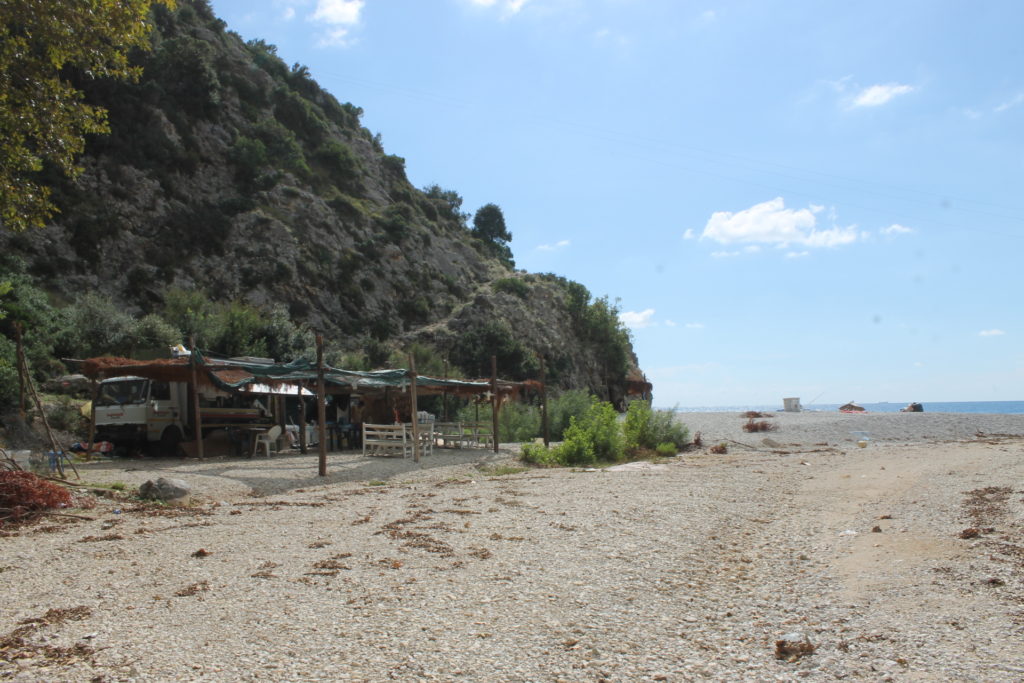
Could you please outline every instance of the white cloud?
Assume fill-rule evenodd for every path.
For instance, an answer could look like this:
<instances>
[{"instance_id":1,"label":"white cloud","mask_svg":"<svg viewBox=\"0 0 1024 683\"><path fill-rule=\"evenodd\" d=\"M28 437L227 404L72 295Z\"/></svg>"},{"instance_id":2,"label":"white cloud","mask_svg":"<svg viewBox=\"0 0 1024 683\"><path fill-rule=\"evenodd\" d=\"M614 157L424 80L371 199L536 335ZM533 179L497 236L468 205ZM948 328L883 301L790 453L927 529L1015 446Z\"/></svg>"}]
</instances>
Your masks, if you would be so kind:
<instances>
[{"instance_id":1,"label":"white cloud","mask_svg":"<svg viewBox=\"0 0 1024 683\"><path fill-rule=\"evenodd\" d=\"M688 240L694 239L696 236L695 232L691 229L687 229L684 233L683 235L683 239Z\"/></svg>"},{"instance_id":2,"label":"white cloud","mask_svg":"<svg viewBox=\"0 0 1024 683\"><path fill-rule=\"evenodd\" d=\"M809 256L810 252L806 251L802 251L798 252L790 251L785 256L785 258L790 259L802 258Z\"/></svg>"},{"instance_id":3,"label":"white cloud","mask_svg":"<svg viewBox=\"0 0 1024 683\"><path fill-rule=\"evenodd\" d=\"M896 97L912 92L915 88L912 86L894 83L870 86L861 90L859 94L855 96L852 102L852 107L873 107L882 105L887 103Z\"/></svg>"},{"instance_id":4,"label":"white cloud","mask_svg":"<svg viewBox=\"0 0 1024 683\"><path fill-rule=\"evenodd\" d=\"M645 328L653 324L651 319L656 310L650 308L640 312L627 311L620 313L619 318L622 323L627 327L631 329L640 329Z\"/></svg>"},{"instance_id":5,"label":"white cloud","mask_svg":"<svg viewBox=\"0 0 1024 683\"><path fill-rule=\"evenodd\" d=\"M704 329L705 325L702 323L696 322L691 323L686 323L685 326L688 329Z\"/></svg>"},{"instance_id":6,"label":"white cloud","mask_svg":"<svg viewBox=\"0 0 1024 683\"><path fill-rule=\"evenodd\" d=\"M365 0L318 0L315 11L306 18L310 21L321 23L326 26L324 33L320 36L319 46L347 46L350 42L349 38L350 28L359 22L360 14L365 4Z\"/></svg>"},{"instance_id":7,"label":"white cloud","mask_svg":"<svg viewBox=\"0 0 1024 683\"><path fill-rule=\"evenodd\" d=\"M503 18L518 14L530 0L470 0L470 3L477 6L486 8L495 7L499 7Z\"/></svg>"},{"instance_id":8,"label":"white cloud","mask_svg":"<svg viewBox=\"0 0 1024 683\"><path fill-rule=\"evenodd\" d=\"M709 9L701 13L700 18L701 22L705 24L709 24L714 22L716 20L717 16L715 11Z\"/></svg>"},{"instance_id":9,"label":"white cloud","mask_svg":"<svg viewBox=\"0 0 1024 683\"><path fill-rule=\"evenodd\" d=\"M294 7L288 6L290 7L286 7L281 18L285 21L289 21L295 17L296 11Z\"/></svg>"},{"instance_id":10,"label":"white cloud","mask_svg":"<svg viewBox=\"0 0 1024 683\"><path fill-rule=\"evenodd\" d=\"M893 224L880 230L881 234L888 235L905 234L914 232L914 229L898 224Z\"/></svg>"},{"instance_id":11,"label":"white cloud","mask_svg":"<svg viewBox=\"0 0 1024 683\"><path fill-rule=\"evenodd\" d=\"M793 244L809 247L833 247L852 243L860 237L855 226L818 229L816 215L824 208L813 204L810 208L795 210L785 208L783 199L779 197L735 213L726 211L713 213L705 227L700 239L711 239L721 244L746 243L775 244L782 247ZM728 252L718 252L712 256L720 257L736 254Z\"/></svg>"},{"instance_id":12,"label":"white cloud","mask_svg":"<svg viewBox=\"0 0 1024 683\"><path fill-rule=\"evenodd\" d=\"M1004 330L998 329L991 329L987 330L983 330L978 333L981 337L1001 336L1006 334Z\"/></svg>"},{"instance_id":13,"label":"white cloud","mask_svg":"<svg viewBox=\"0 0 1024 683\"><path fill-rule=\"evenodd\" d=\"M543 251L554 251L566 248L570 245L570 240L561 240L554 244L543 244L538 246L536 250Z\"/></svg>"},{"instance_id":14,"label":"white cloud","mask_svg":"<svg viewBox=\"0 0 1024 683\"><path fill-rule=\"evenodd\" d=\"M713 258L728 258L737 256L741 255L741 252L737 251L730 252L726 251L718 251L710 253Z\"/></svg>"},{"instance_id":15,"label":"white cloud","mask_svg":"<svg viewBox=\"0 0 1024 683\"><path fill-rule=\"evenodd\" d=\"M664 324L668 327L676 327L677 323L672 320L667 319Z\"/></svg>"},{"instance_id":16,"label":"white cloud","mask_svg":"<svg viewBox=\"0 0 1024 683\"><path fill-rule=\"evenodd\" d=\"M1024 92L1021 92L1011 99L1001 104L994 108L994 112L1000 113L1024 103Z\"/></svg>"},{"instance_id":17,"label":"white cloud","mask_svg":"<svg viewBox=\"0 0 1024 683\"><path fill-rule=\"evenodd\" d=\"M316 8L310 19L332 25L350 25L358 23L360 14L366 0L318 0Z\"/></svg>"}]
</instances>

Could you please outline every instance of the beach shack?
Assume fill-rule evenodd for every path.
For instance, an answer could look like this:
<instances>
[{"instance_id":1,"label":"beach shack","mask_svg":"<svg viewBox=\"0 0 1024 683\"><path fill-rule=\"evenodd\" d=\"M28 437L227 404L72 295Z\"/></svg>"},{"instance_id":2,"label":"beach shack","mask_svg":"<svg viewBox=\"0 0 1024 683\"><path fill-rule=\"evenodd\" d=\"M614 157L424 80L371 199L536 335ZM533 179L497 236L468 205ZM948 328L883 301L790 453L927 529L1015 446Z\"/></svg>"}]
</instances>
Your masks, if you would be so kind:
<instances>
[{"instance_id":1,"label":"beach shack","mask_svg":"<svg viewBox=\"0 0 1024 683\"><path fill-rule=\"evenodd\" d=\"M491 447L498 451L497 424L501 403L516 397L525 386L539 387L542 383L499 380L494 372L490 379L472 380L419 376L414 368L359 371L329 367L322 361L322 340L318 335L318 359L315 364L303 358L280 364L267 359L210 357L195 349L176 358L143 361L121 358L93 358L82 362L82 373L93 382L93 406L89 442L90 451L95 437L99 382L116 378L130 378L174 388L175 403L161 404L148 396L140 405L157 408L166 421L155 429L150 424L143 429L147 442L159 441L166 447L180 447L188 455L204 458L207 442L223 451L228 442L236 453L255 452L255 446L272 438L280 442L293 436L303 454L313 442L319 447L321 477L326 475L326 448L362 448L365 455L398 454L415 458L437 447ZM472 397L491 405L491 422L457 423L439 421L417 409L418 396L432 394ZM308 414L310 400L316 408L311 419Z\"/></svg>"}]
</instances>

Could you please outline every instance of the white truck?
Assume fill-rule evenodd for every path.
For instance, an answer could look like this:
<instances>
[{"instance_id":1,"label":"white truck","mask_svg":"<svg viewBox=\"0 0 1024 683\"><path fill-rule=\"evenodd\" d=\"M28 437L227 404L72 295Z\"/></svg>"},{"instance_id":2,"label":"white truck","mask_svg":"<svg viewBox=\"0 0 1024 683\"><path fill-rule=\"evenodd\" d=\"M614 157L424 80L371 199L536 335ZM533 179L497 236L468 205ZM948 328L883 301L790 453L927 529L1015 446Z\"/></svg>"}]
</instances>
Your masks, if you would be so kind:
<instances>
[{"instance_id":1,"label":"white truck","mask_svg":"<svg viewBox=\"0 0 1024 683\"><path fill-rule=\"evenodd\" d=\"M133 376L120 376L101 381L95 405L96 427L96 441L110 441L116 445L131 448L155 447L163 454L174 455L181 440L194 438L191 397L188 384L183 382L165 382ZM270 420L265 410L256 401L217 392L217 397L210 399L201 394L200 407L204 435L212 430L247 425L269 424ZM240 407L242 402L256 403L255 407Z\"/></svg>"}]
</instances>

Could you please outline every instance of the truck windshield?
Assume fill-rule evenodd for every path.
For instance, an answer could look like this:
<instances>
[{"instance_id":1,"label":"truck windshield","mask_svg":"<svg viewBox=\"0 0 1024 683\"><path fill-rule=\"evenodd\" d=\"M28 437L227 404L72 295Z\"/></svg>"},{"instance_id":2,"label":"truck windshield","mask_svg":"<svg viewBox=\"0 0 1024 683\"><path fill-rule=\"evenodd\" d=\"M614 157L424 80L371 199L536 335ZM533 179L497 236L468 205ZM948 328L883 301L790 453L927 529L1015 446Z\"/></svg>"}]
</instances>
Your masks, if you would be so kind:
<instances>
[{"instance_id":1,"label":"truck windshield","mask_svg":"<svg viewBox=\"0 0 1024 683\"><path fill-rule=\"evenodd\" d=\"M131 404L140 404L146 402L149 380L141 379L134 380L122 380L102 383L96 406L103 406Z\"/></svg>"}]
</instances>

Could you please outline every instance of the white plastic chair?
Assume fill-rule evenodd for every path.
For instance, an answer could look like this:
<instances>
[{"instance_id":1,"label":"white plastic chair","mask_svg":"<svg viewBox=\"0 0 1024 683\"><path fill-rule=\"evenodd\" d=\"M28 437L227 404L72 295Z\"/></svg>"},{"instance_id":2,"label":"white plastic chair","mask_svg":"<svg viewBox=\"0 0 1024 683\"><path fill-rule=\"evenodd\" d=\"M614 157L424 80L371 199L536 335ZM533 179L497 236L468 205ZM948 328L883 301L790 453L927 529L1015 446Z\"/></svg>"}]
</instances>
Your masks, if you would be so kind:
<instances>
[{"instance_id":1,"label":"white plastic chair","mask_svg":"<svg viewBox=\"0 0 1024 683\"><path fill-rule=\"evenodd\" d=\"M259 451L262 446L268 459L270 456L270 448L272 444L276 446L276 442L282 431L280 425L275 425L265 432L258 434L255 441L253 455L254 457Z\"/></svg>"}]
</instances>

